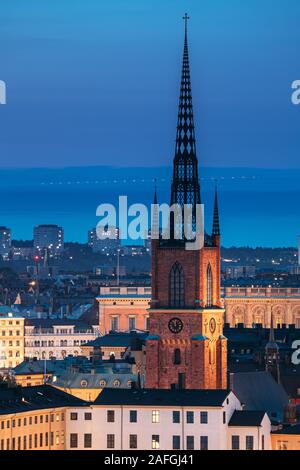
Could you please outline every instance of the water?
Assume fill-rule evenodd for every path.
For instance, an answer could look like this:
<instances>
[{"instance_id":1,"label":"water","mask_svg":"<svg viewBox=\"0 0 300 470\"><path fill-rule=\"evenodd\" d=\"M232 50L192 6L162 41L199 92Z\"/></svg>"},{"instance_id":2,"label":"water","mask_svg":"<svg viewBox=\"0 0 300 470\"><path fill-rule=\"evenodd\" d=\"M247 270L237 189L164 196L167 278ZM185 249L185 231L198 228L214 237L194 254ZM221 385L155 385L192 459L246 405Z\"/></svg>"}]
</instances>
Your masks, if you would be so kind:
<instances>
[{"instance_id":1,"label":"water","mask_svg":"<svg viewBox=\"0 0 300 470\"><path fill-rule=\"evenodd\" d=\"M65 241L87 242L87 230L94 227L99 219L96 216L96 207L102 203L117 204L119 195L127 195L129 204L138 202L149 205L153 199L154 178L157 178L159 202L169 202L171 168L128 168L88 167L84 168L12 170L0 170L1 185L0 192L1 203L0 216L0 225L6 225L12 229L14 239L32 239L34 225L45 223L54 223L65 227ZM201 171L202 200L205 205L205 216L207 231L210 231L214 188L214 179L218 179L222 243L226 246L296 246L298 233L300 235L300 170L223 169L210 169Z\"/></svg>"}]
</instances>

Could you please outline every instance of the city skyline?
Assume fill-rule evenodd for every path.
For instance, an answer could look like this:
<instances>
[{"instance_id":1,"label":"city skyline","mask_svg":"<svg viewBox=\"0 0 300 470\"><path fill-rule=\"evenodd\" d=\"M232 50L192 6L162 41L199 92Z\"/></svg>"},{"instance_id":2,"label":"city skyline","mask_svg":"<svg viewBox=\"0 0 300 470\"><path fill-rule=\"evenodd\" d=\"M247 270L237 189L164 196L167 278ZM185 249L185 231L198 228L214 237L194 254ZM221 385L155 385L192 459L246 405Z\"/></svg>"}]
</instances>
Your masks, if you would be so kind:
<instances>
[{"instance_id":1,"label":"city skyline","mask_svg":"<svg viewBox=\"0 0 300 470\"><path fill-rule=\"evenodd\" d=\"M287 103L285 83L294 62L285 40L300 36L290 11L275 0L251 0L251 8L243 2L215 0L200 6L191 0L189 13L181 12L182 0L166 1L158 15L153 2L104 2L74 0L72 11L63 0L41 9L38 0L28 0L29 6L17 0L13 6L5 3L6 25L0 32L10 38L5 56L6 65L12 47L24 52L13 63L15 86L19 80L18 66L23 62L24 101L0 108L9 117L15 116L16 132L11 141L12 121L3 129L2 150L10 147L12 166L21 148L28 167L0 168L2 210L0 225L0 450L97 450L104 464L171 464L179 466L198 464L204 450L299 450L300 443L300 234L297 247L273 247L280 242L296 244L299 227L300 167L292 168L297 154L296 101ZM180 45L173 39L177 26L165 27L175 11L183 19ZM177 77L178 60L168 48L171 43L182 57ZM21 108L28 99L31 113L25 121ZM177 113L173 106L175 76L178 87ZM98 152L106 155L98 165L89 165ZM176 137L173 151L169 132L172 121ZM190 16L196 20L195 38L190 32ZM31 236L16 241L15 231ZM86 244L67 243L84 236ZM272 71L277 80L264 86ZM249 242L259 241L264 247L251 248ZM209 49L200 39L212 38ZM243 161L244 167L229 166L235 161ZM279 170L288 141L290 146ZM38 157L39 167L29 167ZM39 66L29 67L40 56ZM79 166L84 151L85 166ZM94 86L98 92L94 102Z\"/></svg>"}]
</instances>

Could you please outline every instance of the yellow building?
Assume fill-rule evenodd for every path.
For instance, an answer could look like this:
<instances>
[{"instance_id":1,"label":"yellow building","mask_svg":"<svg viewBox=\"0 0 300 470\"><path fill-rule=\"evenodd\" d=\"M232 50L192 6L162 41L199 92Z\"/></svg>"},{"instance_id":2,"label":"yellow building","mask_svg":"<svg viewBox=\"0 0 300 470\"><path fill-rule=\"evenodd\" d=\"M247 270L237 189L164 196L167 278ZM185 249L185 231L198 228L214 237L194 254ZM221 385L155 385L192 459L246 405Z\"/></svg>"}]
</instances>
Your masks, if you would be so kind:
<instances>
[{"instance_id":1,"label":"yellow building","mask_svg":"<svg viewBox=\"0 0 300 470\"><path fill-rule=\"evenodd\" d=\"M2 305L0 308L0 369L3 368L7 369L15 367L24 360L24 326L25 318L18 314L12 312L10 308Z\"/></svg>"},{"instance_id":2,"label":"yellow building","mask_svg":"<svg viewBox=\"0 0 300 470\"><path fill-rule=\"evenodd\" d=\"M272 450L300 450L300 423L299 425L290 426L281 430L271 433Z\"/></svg>"},{"instance_id":3,"label":"yellow building","mask_svg":"<svg viewBox=\"0 0 300 470\"><path fill-rule=\"evenodd\" d=\"M78 399L52 387L45 385L38 387L30 387L6 389L0 389L0 400L1 404L0 413L0 450L64 450L66 447L66 411L69 406L83 406L84 404Z\"/></svg>"}]
</instances>

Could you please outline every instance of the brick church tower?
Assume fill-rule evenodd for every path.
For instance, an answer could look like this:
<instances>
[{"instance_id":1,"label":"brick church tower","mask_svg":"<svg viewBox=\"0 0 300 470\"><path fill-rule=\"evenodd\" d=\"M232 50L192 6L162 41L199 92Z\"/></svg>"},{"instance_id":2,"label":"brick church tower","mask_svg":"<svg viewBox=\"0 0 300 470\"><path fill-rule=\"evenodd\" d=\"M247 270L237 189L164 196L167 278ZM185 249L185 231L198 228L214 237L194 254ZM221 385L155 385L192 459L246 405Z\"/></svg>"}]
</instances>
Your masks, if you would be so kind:
<instances>
[{"instance_id":1,"label":"brick church tower","mask_svg":"<svg viewBox=\"0 0 300 470\"><path fill-rule=\"evenodd\" d=\"M214 207L212 235L205 234L203 247L196 250L186 250L185 240L172 237L168 240L158 239L152 241L152 299L149 311L150 329L146 347L146 388L227 389L227 341L223 334L223 325L224 311L221 306L220 297L220 234L217 191L216 189ZM192 220L194 221L196 203L200 204L200 188L198 176L198 164L196 153L187 34L187 18L186 14L183 60L173 177L171 191L171 204L178 203L181 207L187 203L193 205Z\"/></svg>"}]
</instances>

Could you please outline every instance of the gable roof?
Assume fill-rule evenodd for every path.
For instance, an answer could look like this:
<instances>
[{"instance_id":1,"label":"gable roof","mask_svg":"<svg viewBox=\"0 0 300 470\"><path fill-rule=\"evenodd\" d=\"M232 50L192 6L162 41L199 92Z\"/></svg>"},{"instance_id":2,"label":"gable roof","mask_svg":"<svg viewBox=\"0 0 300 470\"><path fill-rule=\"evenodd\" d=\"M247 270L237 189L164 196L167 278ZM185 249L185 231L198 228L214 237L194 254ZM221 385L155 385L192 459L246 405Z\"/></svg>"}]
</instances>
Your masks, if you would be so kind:
<instances>
[{"instance_id":1,"label":"gable roof","mask_svg":"<svg viewBox=\"0 0 300 470\"><path fill-rule=\"evenodd\" d=\"M104 389L97 398L94 403L94 405L111 405L156 406L162 407L165 406L194 406L221 407L228 396L231 392L227 390L185 390L155 389L131 389L127 390L113 389Z\"/></svg>"},{"instance_id":2,"label":"gable roof","mask_svg":"<svg viewBox=\"0 0 300 470\"><path fill-rule=\"evenodd\" d=\"M229 422L229 426L237 426L256 427L261 426L261 424L263 420L266 413L265 411L245 410L235 410Z\"/></svg>"},{"instance_id":3,"label":"gable roof","mask_svg":"<svg viewBox=\"0 0 300 470\"><path fill-rule=\"evenodd\" d=\"M284 408L288 403L288 397L282 386L275 381L270 373L263 371L259 371L257 372L231 373L230 376L230 387L240 401L244 406L244 410L257 410L255 411L265 410L271 420L282 419Z\"/></svg>"}]
</instances>

